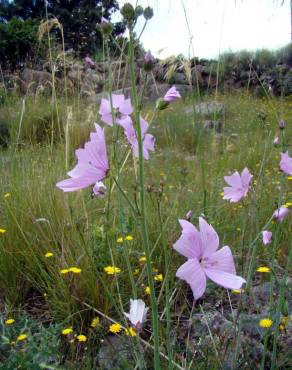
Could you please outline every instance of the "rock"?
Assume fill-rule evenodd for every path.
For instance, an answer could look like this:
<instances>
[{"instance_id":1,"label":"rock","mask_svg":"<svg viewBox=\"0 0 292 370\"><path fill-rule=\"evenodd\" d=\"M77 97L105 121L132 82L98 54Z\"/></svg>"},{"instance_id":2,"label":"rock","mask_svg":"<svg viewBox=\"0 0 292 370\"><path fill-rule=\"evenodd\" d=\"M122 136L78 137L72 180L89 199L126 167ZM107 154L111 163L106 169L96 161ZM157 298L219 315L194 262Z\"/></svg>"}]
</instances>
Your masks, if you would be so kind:
<instances>
[{"instance_id":1,"label":"rock","mask_svg":"<svg viewBox=\"0 0 292 370\"><path fill-rule=\"evenodd\" d=\"M130 369L135 367L135 361L133 357L133 344L131 339L127 337L123 336L108 336L101 345L97 358L98 365L100 369L107 370L115 370Z\"/></svg>"},{"instance_id":2,"label":"rock","mask_svg":"<svg viewBox=\"0 0 292 370\"><path fill-rule=\"evenodd\" d=\"M217 114L223 114L225 110L225 107L223 103L221 102L213 101L209 101L211 102L205 102L199 103L195 105L195 110L197 114L208 116L208 115Z\"/></svg>"},{"instance_id":3,"label":"rock","mask_svg":"<svg viewBox=\"0 0 292 370\"><path fill-rule=\"evenodd\" d=\"M49 86L51 87L52 83L52 75L49 73L44 71L40 71L34 70L27 68L26 68L21 72L20 77L22 84L22 86L26 92L28 90L36 91L40 86L44 87Z\"/></svg>"},{"instance_id":4,"label":"rock","mask_svg":"<svg viewBox=\"0 0 292 370\"><path fill-rule=\"evenodd\" d=\"M222 126L223 128L222 121L219 121L205 120L203 125L204 129L214 129L215 127L215 131L218 133L221 133L222 131Z\"/></svg>"}]
</instances>

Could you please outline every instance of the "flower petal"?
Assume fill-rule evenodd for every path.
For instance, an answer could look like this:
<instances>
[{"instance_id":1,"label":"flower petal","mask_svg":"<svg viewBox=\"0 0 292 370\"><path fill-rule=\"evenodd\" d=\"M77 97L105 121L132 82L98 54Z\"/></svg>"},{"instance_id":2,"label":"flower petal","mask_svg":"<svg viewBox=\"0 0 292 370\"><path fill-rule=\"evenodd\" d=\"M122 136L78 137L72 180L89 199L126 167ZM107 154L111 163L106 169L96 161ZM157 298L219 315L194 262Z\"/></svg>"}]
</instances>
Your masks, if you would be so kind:
<instances>
[{"instance_id":1,"label":"flower petal","mask_svg":"<svg viewBox=\"0 0 292 370\"><path fill-rule=\"evenodd\" d=\"M200 259L201 255L201 239L200 234L193 224L185 220L179 220L180 223L183 228L182 234L181 236L173 246L174 249L182 255L186 257L191 259L194 258Z\"/></svg>"},{"instance_id":2,"label":"flower petal","mask_svg":"<svg viewBox=\"0 0 292 370\"><path fill-rule=\"evenodd\" d=\"M201 267L197 259L190 259L186 262L177 270L176 275L179 278L186 281L190 286L192 290L194 298L198 299L204 294L206 287L206 278L204 270Z\"/></svg>"},{"instance_id":3,"label":"flower petal","mask_svg":"<svg viewBox=\"0 0 292 370\"><path fill-rule=\"evenodd\" d=\"M203 256L207 256L212 253L213 253L218 249L219 245L219 239L218 235L212 226L207 223L202 217L199 217L199 222L201 239L202 243L202 250Z\"/></svg>"},{"instance_id":4,"label":"flower petal","mask_svg":"<svg viewBox=\"0 0 292 370\"><path fill-rule=\"evenodd\" d=\"M217 284L224 287L224 288L231 289L240 289L242 286L246 281L242 277L225 272L220 270L208 268L209 269L204 269L205 272L208 277L209 278Z\"/></svg>"}]
</instances>

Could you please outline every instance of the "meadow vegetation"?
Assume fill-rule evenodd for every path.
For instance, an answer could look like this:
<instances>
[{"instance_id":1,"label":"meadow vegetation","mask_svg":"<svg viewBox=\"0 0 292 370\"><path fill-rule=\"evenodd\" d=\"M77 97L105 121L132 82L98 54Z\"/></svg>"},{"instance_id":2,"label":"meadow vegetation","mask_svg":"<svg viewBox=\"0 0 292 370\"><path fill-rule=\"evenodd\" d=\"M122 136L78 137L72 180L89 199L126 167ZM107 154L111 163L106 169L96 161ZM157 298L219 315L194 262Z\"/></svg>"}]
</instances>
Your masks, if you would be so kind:
<instances>
[{"instance_id":1,"label":"meadow vegetation","mask_svg":"<svg viewBox=\"0 0 292 370\"><path fill-rule=\"evenodd\" d=\"M96 105L87 103L78 96L52 98L48 96L7 96L0 109L1 119L8 123L11 136L8 147L1 150L0 239L0 336L0 369L95 369L174 368L185 369L248 369L252 365L260 369L284 369L289 367L288 338L290 332L291 284L288 276L291 268L291 213L280 223L273 216L273 212L283 205L289 209L292 205L292 177L279 170L280 153L288 149L291 155L291 124L292 96L255 98L248 90L239 90L232 93L216 92L198 97L190 95L170 104L163 110L155 109L155 102L143 105L141 114L150 124L149 132L156 138L155 150L147 161L135 158L120 126L110 127L102 122ZM175 277L176 270L185 261L172 247L182 233L177 219L189 219L196 226L201 215L213 226L220 238L220 246L229 245L234 256L237 273L247 281L242 290L227 290L208 281L206 293L195 301L189 285ZM106 197L94 198L90 189L65 194L55 184L66 177L66 172L76 164L75 150L85 145L94 129L94 121L104 126L108 155L111 165L106 184ZM246 166L253 176L248 195L239 202L233 203L223 199L224 176L242 171ZM224 114L208 117L222 120L223 132L203 128L201 117L185 109L197 103L212 100L224 103ZM142 330L132 335L124 312L129 312L130 298L141 298L150 309ZM141 211L140 161L145 165L144 185L145 215ZM159 348L153 337L153 308L157 305ZM144 215L147 226L151 258L147 260L143 235ZM265 228L273 232L272 243L263 245L262 232ZM285 129L279 129L279 120L285 120ZM264 304L258 299L263 290L265 294ZM155 306L152 300L151 281L154 287ZM160 366L153 355L157 350ZM116 355L109 351L112 346L116 349ZM280 145L272 143L279 136ZM150 264L151 279L147 273Z\"/></svg>"}]
</instances>

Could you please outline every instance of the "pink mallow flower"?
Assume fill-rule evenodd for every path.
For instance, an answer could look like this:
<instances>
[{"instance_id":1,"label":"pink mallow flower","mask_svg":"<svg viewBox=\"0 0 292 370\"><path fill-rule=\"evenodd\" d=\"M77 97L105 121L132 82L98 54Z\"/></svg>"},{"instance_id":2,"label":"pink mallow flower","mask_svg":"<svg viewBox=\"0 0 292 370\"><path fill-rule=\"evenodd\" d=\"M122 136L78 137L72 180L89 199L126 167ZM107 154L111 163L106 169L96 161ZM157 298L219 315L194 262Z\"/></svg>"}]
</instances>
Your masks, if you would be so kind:
<instances>
[{"instance_id":1,"label":"pink mallow flower","mask_svg":"<svg viewBox=\"0 0 292 370\"><path fill-rule=\"evenodd\" d=\"M112 116L110 100L108 99L101 99L101 103L99 111L99 113L101 116L101 120L107 124L111 126L113 125L113 121L117 123L119 123L119 121L129 117L130 114L132 114L133 110L130 99L126 99L124 95L122 94L112 94L112 103L113 107L114 121Z\"/></svg>"},{"instance_id":2,"label":"pink mallow flower","mask_svg":"<svg viewBox=\"0 0 292 370\"><path fill-rule=\"evenodd\" d=\"M285 173L289 175L292 175L292 158L289 156L288 151L285 153L280 153L281 155L281 159L279 165L281 170Z\"/></svg>"},{"instance_id":3,"label":"pink mallow flower","mask_svg":"<svg viewBox=\"0 0 292 370\"><path fill-rule=\"evenodd\" d=\"M172 86L166 93L163 99L166 102L173 102L181 98L181 97L180 93L176 90L175 86Z\"/></svg>"},{"instance_id":4,"label":"pink mallow flower","mask_svg":"<svg viewBox=\"0 0 292 370\"><path fill-rule=\"evenodd\" d=\"M139 299L130 299L130 311L131 312L127 313L124 312L124 314L129 320L135 329L140 330L141 330L142 326L142 324L146 321L148 309L149 309L145 304L143 300Z\"/></svg>"},{"instance_id":5,"label":"pink mallow flower","mask_svg":"<svg viewBox=\"0 0 292 370\"><path fill-rule=\"evenodd\" d=\"M91 68L95 66L95 62L87 55L84 59L86 66Z\"/></svg>"},{"instance_id":6,"label":"pink mallow flower","mask_svg":"<svg viewBox=\"0 0 292 370\"><path fill-rule=\"evenodd\" d=\"M239 171L234 172L231 176L224 176L225 181L231 186L229 187L224 187L224 195L223 199L231 200L229 201L231 202L236 202L240 201L244 196L245 198L249 190L249 185L251 180L253 176L252 176L247 168L245 168L242 172L241 176L238 172Z\"/></svg>"},{"instance_id":7,"label":"pink mallow flower","mask_svg":"<svg viewBox=\"0 0 292 370\"><path fill-rule=\"evenodd\" d=\"M277 220L278 222L282 222L289 213L290 212L288 208L289 207L283 206L280 207L280 208L275 211L274 210L273 217L273 218Z\"/></svg>"},{"instance_id":8,"label":"pink mallow flower","mask_svg":"<svg viewBox=\"0 0 292 370\"><path fill-rule=\"evenodd\" d=\"M90 133L90 141L85 143L84 149L79 149L75 151L78 162L77 164L68 174L71 178L59 182L55 185L65 192L70 192L79 190L95 184L93 191L96 196L101 195L98 190L101 186L100 180L105 178L109 169L104 132L102 128L97 124L95 123L96 132Z\"/></svg>"},{"instance_id":9,"label":"pink mallow flower","mask_svg":"<svg viewBox=\"0 0 292 370\"><path fill-rule=\"evenodd\" d=\"M125 135L126 136L128 141L132 147L135 157L138 158L139 156L139 149L138 145L137 134L130 117L128 117L122 120L119 120L119 124L123 127ZM149 151L154 151L155 139L152 134L147 134L147 131L149 127L149 124L141 117L140 116L141 133L143 140L143 156L147 161L149 158Z\"/></svg>"},{"instance_id":10,"label":"pink mallow flower","mask_svg":"<svg viewBox=\"0 0 292 370\"><path fill-rule=\"evenodd\" d=\"M263 244L266 245L270 244L271 242L272 236L272 232L265 230L263 231L262 232L262 236Z\"/></svg>"},{"instance_id":11,"label":"pink mallow flower","mask_svg":"<svg viewBox=\"0 0 292 370\"><path fill-rule=\"evenodd\" d=\"M218 251L219 243L219 238L215 230L200 216L199 221L200 231L191 223L185 220L179 220L182 229L182 234L178 241L173 245L173 249L189 259L176 271L176 276L181 279L186 281L190 285L195 299L199 299L204 294L206 287L207 278L211 279L215 283L228 289L240 289L246 281L241 277L236 275L236 272L233 257L230 248L226 245Z\"/></svg>"}]
</instances>

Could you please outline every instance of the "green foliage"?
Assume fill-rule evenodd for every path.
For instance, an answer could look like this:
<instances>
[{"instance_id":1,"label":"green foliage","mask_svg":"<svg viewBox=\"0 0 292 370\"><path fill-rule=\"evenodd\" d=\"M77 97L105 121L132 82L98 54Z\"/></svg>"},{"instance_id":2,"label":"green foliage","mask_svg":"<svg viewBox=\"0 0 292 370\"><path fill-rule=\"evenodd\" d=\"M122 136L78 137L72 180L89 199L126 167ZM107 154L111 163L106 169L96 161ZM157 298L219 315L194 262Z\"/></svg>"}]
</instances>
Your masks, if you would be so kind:
<instances>
[{"instance_id":1,"label":"green foliage","mask_svg":"<svg viewBox=\"0 0 292 370\"><path fill-rule=\"evenodd\" d=\"M39 22L35 19L33 20L31 19L23 20L16 18L12 18L6 23L0 23L0 62L6 64L8 63L14 65L21 63L29 57L32 58L37 44L37 34Z\"/></svg>"},{"instance_id":2,"label":"green foliage","mask_svg":"<svg viewBox=\"0 0 292 370\"><path fill-rule=\"evenodd\" d=\"M31 318L24 313L14 320L16 322L10 325L5 324L5 318L0 316L0 369L6 370L23 369L28 369L39 370L51 366L55 369L61 362L60 347L61 342L60 337L61 329L59 325L52 324L46 327ZM17 337L21 334L26 334L27 338L23 340L17 340Z\"/></svg>"}]
</instances>

